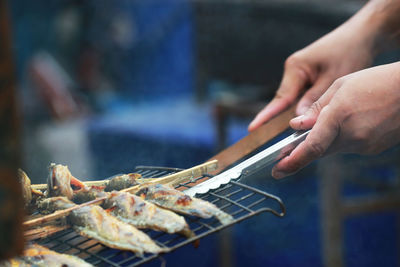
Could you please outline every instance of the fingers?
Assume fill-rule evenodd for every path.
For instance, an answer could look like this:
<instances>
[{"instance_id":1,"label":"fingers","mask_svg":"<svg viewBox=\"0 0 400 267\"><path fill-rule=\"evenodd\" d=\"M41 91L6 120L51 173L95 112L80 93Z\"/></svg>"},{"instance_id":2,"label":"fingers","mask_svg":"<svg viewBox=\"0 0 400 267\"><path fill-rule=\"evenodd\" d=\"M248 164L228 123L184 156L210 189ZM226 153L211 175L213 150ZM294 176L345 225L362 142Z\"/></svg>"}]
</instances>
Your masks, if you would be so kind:
<instances>
[{"instance_id":1,"label":"fingers","mask_svg":"<svg viewBox=\"0 0 400 267\"><path fill-rule=\"evenodd\" d=\"M292 128L296 130L306 130L312 128L314 124L315 124L320 113L323 108L328 105L334 95L340 86L340 82L336 82L330 86L322 96L312 104L304 114L292 119L289 123Z\"/></svg>"},{"instance_id":2,"label":"fingers","mask_svg":"<svg viewBox=\"0 0 400 267\"><path fill-rule=\"evenodd\" d=\"M287 63L285 67L285 71L280 87L277 91L276 95L272 101L260 112L257 115L253 121L249 125L248 130L252 131L256 129L263 124L268 121L272 118L288 108L297 98L303 90L305 86L308 82L308 78L305 71L298 67L292 65L294 64Z\"/></svg>"},{"instance_id":3,"label":"fingers","mask_svg":"<svg viewBox=\"0 0 400 267\"><path fill-rule=\"evenodd\" d=\"M309 89L305 93L301 98L298 103L296 109L296 114L299 115L304 115L306 111L310 108L312 104L318 100L330 86L332 84L332 80L329 76L325 75L316 81L314 85Z\"/></svg>"},{"instance_id":4,"label":"fingers","mask_svg":"<svg viewBox=\"0 0 400 267\"><path fill-rule=\"evenodd\" d=\"M273 167L272 172L272 176L276 178L281 178L296 172L307 165L314 160L323 156L339 134L339 124L335 115L330 106L328 105L322 109L318 118L318 119L313 128L305 140L294 149L290 155L284 158Z\"/></svg>"}]
</instances>

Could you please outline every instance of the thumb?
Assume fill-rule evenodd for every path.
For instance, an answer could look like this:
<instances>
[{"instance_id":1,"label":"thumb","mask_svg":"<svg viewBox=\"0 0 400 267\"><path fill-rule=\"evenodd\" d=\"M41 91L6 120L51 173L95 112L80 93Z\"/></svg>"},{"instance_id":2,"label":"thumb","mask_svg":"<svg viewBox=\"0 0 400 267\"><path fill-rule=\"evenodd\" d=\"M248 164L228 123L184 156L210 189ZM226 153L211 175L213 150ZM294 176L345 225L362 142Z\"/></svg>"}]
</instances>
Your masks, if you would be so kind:
<instances>
[{"instance_id":1,"label":"thumb","mask_svg":"<svg viewBox=\"0 0 400 267\"><path fill-rule=\"evenodd\" d=\"M325 73L325 76L320 77L304 94L299 101L296 108L296 112L298 115L302 115L310 108L312 104L318 100L330 86L332 83L332 79L328 76Z\"/></svg>"},{"instance_id":2,"label":"thumb","mask_svg":"<svg viewBox=\"0 0 400 267\"><path fill-rule=\"evenodd\" d=\"M317 100L310 106L304 114L297 117L291 120L289 123L292 128L296 130L304 130L312 128L316 122L319 115L322 109L328 105L338 89L339 89L338 83L334 83L333 85L329 87L327 91Z\"/></svg>"},{"instance_id":3,"label":"thumb","mask_svg":"<svg viewBox=\"0 0 400 267\"><path fill-rule=\"evenodd\" d=\"M260 126L274 117L285 110L294 103L294 102L302 92L309 79L305 71L301 68L290 63L286 63L283 78L280 86L276 93L274 98L264 109L260 111L254 119L249 125L248 130L252 131L256 129Z\"/></svg>"}]
</instances>

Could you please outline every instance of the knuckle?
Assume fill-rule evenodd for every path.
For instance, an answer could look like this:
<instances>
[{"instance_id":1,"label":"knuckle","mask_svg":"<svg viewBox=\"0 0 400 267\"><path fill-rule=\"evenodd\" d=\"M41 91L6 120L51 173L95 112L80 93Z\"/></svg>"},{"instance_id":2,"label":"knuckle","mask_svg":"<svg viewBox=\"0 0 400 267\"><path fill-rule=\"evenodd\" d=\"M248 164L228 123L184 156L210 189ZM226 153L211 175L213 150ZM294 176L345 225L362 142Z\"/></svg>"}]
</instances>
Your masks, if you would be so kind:
<instances>
[{"instance_id":1,"label":"knuckle","mask_svg":"<svg viewBox=\"0 0 400 267\"><path fill-rule=\"evenodd\" d=\"M320 102L318 101L314 102L310 107L310 110L316 114L317 114L321 112L323 108Z\"/></svg>"},{"instance_id":2,"label":"knuckle","mask_svg":"<svg viewBox=\"0 0 400 267\"><path fill-rule=\"evenodd\" d=\"M293 67L297 66L296 67L300 65L302 61L302 59L299 53L297 52L293 54L286 59L284 65L285 69Z\"/></svg>"},{"instance_id":3,"label":"knuckle","mask_svg":"<svg viewBox=\"0 0 400 267\"><path fill-rule=\"evenodd\" d=\"M294 55L292 55L288 57L285 61L284 65L285 69L289 68L298 64L298 58Z\"/></svg>"},{"instance_id":4,"label":"knuckle","mask_svg":"<svg viewBox=\"0 0 400 267\"><path fill-rule=\"evenodd\" d=\"M343 77L341 77L337 79L332 83L332 87L334 88L338 88L342 87L345 82L346 78L345 76Z\"/></svg>"}]
</instances>

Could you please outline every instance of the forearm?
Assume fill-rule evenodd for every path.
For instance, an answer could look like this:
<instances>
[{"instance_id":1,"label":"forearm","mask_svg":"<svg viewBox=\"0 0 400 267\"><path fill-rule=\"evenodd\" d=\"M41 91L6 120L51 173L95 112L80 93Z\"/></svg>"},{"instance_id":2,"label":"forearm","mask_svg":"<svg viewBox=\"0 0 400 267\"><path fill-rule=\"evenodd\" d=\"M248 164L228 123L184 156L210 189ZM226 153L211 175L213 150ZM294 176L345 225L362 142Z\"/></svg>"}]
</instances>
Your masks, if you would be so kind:
<instances>
[{"instance_id":1,"label":"forearm","mask_svg":"<svg viewBox=\"0 0 400 267\"><path fill-rule=\"evenodd\" d=\"M370 0L362 9L347 22L344 24L347 24L354 29L356 34L359 34L370 42L372 52L376 54L396 44L400 43L400 0Z\"/></svg>"}]
</instances>

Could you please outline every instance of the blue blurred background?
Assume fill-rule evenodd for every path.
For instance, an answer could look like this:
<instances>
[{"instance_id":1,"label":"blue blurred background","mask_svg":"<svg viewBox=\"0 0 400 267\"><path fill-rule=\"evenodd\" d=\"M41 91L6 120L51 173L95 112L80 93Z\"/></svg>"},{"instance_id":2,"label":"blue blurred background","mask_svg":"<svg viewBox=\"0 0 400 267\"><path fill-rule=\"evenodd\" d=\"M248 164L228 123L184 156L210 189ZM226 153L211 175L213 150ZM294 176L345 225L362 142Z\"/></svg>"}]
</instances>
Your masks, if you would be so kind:
<instances>
[{"instance_id":1,"label":"blue blurred background","mask_svg":"<svg viewBox=\"0 0 400 267\"><path fill-rule=\"evenodd\" d=\"M54 162L68 165L74 175L82 179L102 179L118 173L130 172L136 165L147 165L186 168L202 163L221 149L247 135L247 124L273 95L280 81L284 60L291 54L338 26L359 9L365 1L287 1L256 1L110 0L73 0L45 1L9 0L12 20L13 47L17 70L19 102L23 115L23 167L35 183L45 182L47 164ZM251 185L281 197L287 207L287 216L278 219L271 214L263 214L243 222L221 233L205 238L197 249L188 246L165 256L167 266L310 266L399 266L399 194L398 149L394 148L380 157L339 156L316 162L294 176L278 181L271 178L269 170L262 170L245 181ZM376 64L400 59L398 51L378 57ZM159 266L161 261L155 260L149 266ZM222 248L222 240L227 240L228 248ZM288 134L284 133L269 144Z\"/></svg>"}]
</instances>

